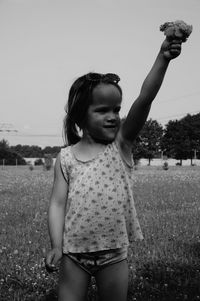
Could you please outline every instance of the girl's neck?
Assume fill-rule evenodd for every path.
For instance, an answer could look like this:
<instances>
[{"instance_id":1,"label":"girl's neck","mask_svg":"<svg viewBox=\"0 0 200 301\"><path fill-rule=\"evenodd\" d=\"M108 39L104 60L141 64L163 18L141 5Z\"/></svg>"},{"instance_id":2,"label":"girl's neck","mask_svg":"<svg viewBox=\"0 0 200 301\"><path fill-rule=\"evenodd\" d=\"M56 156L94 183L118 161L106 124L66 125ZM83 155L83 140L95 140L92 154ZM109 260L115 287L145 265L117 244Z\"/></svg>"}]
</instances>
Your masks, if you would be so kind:
<instances>
[{"instance_id":1,"label":"girl's neck","mask_svg":"<svg viewBox=\"0 0 200 301\"><path fill-rule=\"evenodd\" d=\"M81 161L86 162L95 158L96 158L99 153L105 150L106 146L106 145L96 141L90 136L88 135L83 135L83 136L79 142L72 147L72 151L76 159L80 160Z\"/></svg>"},{"instance_id":2,"label":"girl's neck","mask_svg":"<svg viewBox=\"0 0 200 301\"><path fill-rule=\"evenodd\" d=\"M80 141L80 143L84 145L93 146L97 144L96 142L91 136L88 132L84 132L83 130L83 135Z\"/></svg>"},{"instance_id":3,"label":"girl's neck","mask_svg":"<svg viewBox=\"0 0 200 301\"><path fill-rule=\"evenodd\" d=\"M104 141L97 138L93 138L87 130L85 130L84 132L83 130L83 134L82 137L80 141L81 144L84 144L91 147L98 148L105 148L106 145L110 143L105 141Z\"/></svg>"}]
</instances>

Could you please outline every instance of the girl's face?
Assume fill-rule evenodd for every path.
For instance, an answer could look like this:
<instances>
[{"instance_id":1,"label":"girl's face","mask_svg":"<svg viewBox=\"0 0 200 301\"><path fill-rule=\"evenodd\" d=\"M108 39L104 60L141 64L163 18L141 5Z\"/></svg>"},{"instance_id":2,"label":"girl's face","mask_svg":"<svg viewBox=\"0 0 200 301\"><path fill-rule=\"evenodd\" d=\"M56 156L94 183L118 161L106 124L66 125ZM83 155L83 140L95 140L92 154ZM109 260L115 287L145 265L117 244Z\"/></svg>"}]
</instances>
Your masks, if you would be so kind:
<instances>
[{"instance_id":1,"label":"girl's face","mask_svg":"<svg viewBox=\"0 0 200 301\"><path fill-rule=\"evenodd\" d=\"M94 141L100 142L106 144L112 142L115 138L118 132L120 125L120 121L119 112L121 108L122 97L119 90L114 85L110 84L104 84L102 83L95 87L92 94L93 98L92 104L89 106L86 118L86 123L83 131L84 133L84 129Z\"/></svg>"}]
</instances>

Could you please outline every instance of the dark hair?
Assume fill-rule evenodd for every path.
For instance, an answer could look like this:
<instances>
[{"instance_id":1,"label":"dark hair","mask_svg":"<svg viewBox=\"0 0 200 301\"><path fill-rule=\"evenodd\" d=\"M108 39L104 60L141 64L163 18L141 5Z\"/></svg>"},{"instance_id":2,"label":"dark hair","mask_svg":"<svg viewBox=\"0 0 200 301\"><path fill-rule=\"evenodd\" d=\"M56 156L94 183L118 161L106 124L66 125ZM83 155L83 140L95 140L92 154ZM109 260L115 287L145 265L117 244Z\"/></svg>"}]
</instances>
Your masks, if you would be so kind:
<instances>
[{"instance_id":1,"label":"dark hair","mask_svg":"<svg viewBox=\"0 0 200 301\"><path fill-rule=\"evenodd\" d=\"M118 83L120 79L117 75L109 73L107 74L92 73L88 73L78 78L72 85L69 91L68 100L65 110L66 111L66 115L64 119L64 124L63 129L65 144L69 145L77 143L81 138L79 134L79 129L83 129L88 109L92 102L92 93L94 88L101 83L114 84L112 85L116 86L122 97L122 90Z\"/></svg>"}]
</instances>

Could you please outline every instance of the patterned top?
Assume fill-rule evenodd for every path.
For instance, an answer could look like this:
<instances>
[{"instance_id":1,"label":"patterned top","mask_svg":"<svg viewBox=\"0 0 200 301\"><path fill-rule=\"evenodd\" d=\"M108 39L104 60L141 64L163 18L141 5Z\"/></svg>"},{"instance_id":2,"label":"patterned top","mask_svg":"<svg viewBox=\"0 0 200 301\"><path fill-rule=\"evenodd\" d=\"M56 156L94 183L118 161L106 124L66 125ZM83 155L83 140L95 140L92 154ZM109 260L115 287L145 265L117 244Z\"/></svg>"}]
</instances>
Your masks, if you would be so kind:
<instances>
[{"instance_id":1,"label":"patterned top","mask_svg":"<svg viewBox=\"0 0 200 301\"><path fill-rule=\"evenodd\" d=\"M61 167L64 176L68 184L68 192L65 221L63 240L63 253L73 252L75 253L84 252L91 252L124 247L128 247L129 243L137 239L143 239L143 237L137 217L133 198L132 185L133 168L123 161L120 155L117 145L114 141L112 144L108 144L103 152L101 152L93 159L83 162L75 158L71 146L61 149Z\"/></svg>"}]
</instances>

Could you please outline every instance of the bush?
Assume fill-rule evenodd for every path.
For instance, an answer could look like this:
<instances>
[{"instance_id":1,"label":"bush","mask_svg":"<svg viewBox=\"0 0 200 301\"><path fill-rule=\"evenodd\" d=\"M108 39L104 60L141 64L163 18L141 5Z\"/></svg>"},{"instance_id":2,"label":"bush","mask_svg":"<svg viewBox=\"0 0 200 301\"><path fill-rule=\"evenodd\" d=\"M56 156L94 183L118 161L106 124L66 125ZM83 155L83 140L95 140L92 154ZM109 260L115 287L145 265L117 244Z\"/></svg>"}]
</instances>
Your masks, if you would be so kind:
<instances>
[{"instance_id":1,"label":"bush","mask_svg":"<svg viewBox=\"0 0 200 301\"><path fill-rule=\"evenodd\" d=\"M1 149L0 154L0 160L5 163L2 164L7 165L26 165L26 161L21 157L23 156L21 156L15 152L9 150L3 149Z\"/></svg>"},{"instance_id":2,"label":"bush","mask_svg":"<svg viewBox=\"0 0 200 301\"><path fill-rule=\"evenodd\" d=\"M45 162L44 165L45 170L50 170L52 168L53 164L53 159L51 154L45 154L44 157Z\"/></svg>"},{"instance_id":3,"label":"bush","mask_svg":"<svg viewBox=\"0 0 200 301\"><path fill-rule=\"evenodd\" d=\"M163 165L163 170L168 170L169 168L168 162L165 161Z\"/></svg>"},{"instance_id":4,"label":"bush","mask_svg":"<svg viewBox=\"0 0 200 301\"><path fill-rule=\"evenodd\" d=\"M34 170L34 167L31 163L29 166L29 170L32 171Z\"/></svg>"},{"instance_id":5,"label":"bush","mask_svg":"<svg viewBox=\"0 0 200 301\"><path fill-rule=\"evenodd\" d=\"M40 158L39 158L35 160L34 164L35 166L44 165L44 163L42 159Z\"/></svg>"}]
</instances>

